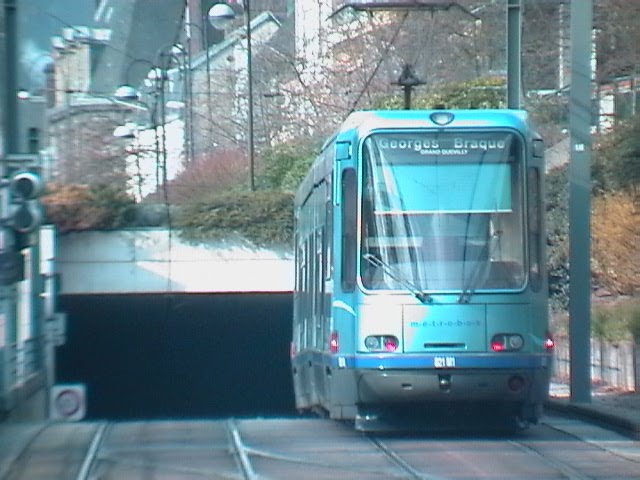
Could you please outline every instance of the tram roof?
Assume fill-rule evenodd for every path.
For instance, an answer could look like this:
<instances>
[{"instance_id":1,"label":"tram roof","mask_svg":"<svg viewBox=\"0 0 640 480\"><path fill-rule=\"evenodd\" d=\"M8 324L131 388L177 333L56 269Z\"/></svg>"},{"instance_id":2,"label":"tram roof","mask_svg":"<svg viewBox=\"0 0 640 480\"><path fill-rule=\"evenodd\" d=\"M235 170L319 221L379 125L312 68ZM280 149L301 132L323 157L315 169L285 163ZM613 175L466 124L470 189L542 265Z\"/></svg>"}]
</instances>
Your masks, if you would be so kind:
<instances>
[{"instance_id":1,"label":"tram roof","mask_svg":"<svg viewBox=\"0 0 640 480\"><path fill-rule=\"evenodd\" d=\"M525 110L502 109L475 109L457 110L436 109L432 110L373 110L353 112L346 118L339 130L338 134L356 129L359 135L363 135L375 129L396 128L439 128L488 127L511 127L520 129L528 128L528 114ZM450 115L450 120L443 124L436 123L434 119L438 115L445 116Z\"/></svg>"}]
</instances>

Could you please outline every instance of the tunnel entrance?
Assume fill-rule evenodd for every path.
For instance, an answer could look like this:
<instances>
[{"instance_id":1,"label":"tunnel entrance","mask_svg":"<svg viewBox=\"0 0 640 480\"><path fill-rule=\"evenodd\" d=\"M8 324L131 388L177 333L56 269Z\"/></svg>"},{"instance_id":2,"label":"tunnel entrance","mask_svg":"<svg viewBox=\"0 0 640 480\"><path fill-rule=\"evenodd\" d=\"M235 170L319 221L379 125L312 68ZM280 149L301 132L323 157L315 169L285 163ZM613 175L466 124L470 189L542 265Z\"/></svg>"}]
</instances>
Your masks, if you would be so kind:
<instances>
[{"instance_id":1,"label":"tunnel entrance","mask_svg":"<svg viewBox=\"0 0 640 480\"><path fill-rule=\"evenodd\" d=\"M56 350L56 383L79 382L87 385L87 419L136 419L290 415L295 413L289 363L289 347L291 336L292 294L149 294L143 295L68 295L59 297L59 310L68 313L66 344Z\"/></svg>"}]
</instances>

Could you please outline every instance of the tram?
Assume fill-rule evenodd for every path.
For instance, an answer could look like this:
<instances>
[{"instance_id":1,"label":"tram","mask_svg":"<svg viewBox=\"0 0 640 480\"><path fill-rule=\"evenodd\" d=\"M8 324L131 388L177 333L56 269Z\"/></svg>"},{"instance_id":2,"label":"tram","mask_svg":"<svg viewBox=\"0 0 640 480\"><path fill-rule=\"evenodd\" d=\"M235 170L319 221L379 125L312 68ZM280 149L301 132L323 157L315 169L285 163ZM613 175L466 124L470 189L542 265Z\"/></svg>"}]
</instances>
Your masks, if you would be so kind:
<instances>
[{"instance_id":1,"label":"tram","mask_svg":"<svg viewBox=\"0 0 640 480\"><path fill-rule=\"evenodd\" d=\"M548 393L553 341L548 329L548 288L545 268L544 187L544 146L524 110L403 110L353 112L323 146L295 196L295 282L291 352L291 364L296 408L300 411L323 411L332 419L353 420L357 429L365 430L390 408L409 410L418 416L437 406L488 405L495 416L511 419L522 427L538 421Z\"/></svg>"}]
</instances>

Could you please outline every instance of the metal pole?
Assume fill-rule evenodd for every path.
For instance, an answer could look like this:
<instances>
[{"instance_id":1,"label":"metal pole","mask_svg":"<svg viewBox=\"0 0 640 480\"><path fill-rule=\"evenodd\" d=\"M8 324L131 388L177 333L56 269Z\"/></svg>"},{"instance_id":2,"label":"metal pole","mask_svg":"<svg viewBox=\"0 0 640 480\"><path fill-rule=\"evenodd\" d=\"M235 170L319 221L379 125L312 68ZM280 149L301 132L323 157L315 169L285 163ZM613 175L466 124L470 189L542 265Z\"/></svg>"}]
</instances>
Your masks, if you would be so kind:
<instances>
[{"instance_id":1,"label":"metal pole","mask_svg":"<svg viewBox=\"0 0 640 480\"><path fill-rule=\"evenodd\" d=\"M413 87L407 85L407 86L402 87L404 88L404 109L406 110L410 110L411 108L411 99L412 89Z\"/></svg>"},{"instance_id":2,"label":"metal pole","mask_svg":"<svg viewBox=\"0 0 640 480\"><path fill-rule=\"evenodd\" d=\"M166 134L166 116L165 93L165 76L167 73L164 67L161 67L160 90L160 110L162 125L162 167L161 165L162 173L162 182L163 190L166 190L167 176L167 157Z\"/></svg>"},{"instance_id":3,"label":"metal pole","mask_svg":"<svg viewBox=\"0 0 640 480\"><path fill-rule=\"evenodd\" d=\"M207 152L211 150L210 146L213 144L213 118L211 104L211 72L209 50L209 37L206 16L203 16L202 21L203 22L202 33L203 50L206 56L206 63L207 99L206 105L207 105L208 126L209 136L208 141L210 145L206 145L205 150Z\"/></svg>"},{"instance_id":4,"label":"metal pole","mask_svg":"<svg viewBox=\"0 0 640 480\"><path fill-rule=\"evenodd\" d=\"M185 115L186 128L189 148L187 157L189 163L194 161L194 156L195 152L194 145L193 112L193 69L192 64L191 41L191 37L189 37L189 45L187 51L187 72L185 72L186 78L188 79L187 86L187 103Z\"/></svg>"},{"instance_id":5,"label":"metal pole","mask_svg":"<svg viewBox=\"0 0 640 480\"><path fill-rule=\"evenodd\" d=\"M5 96L4 109L4 136L3 143L4 151L0 151L0 154L18 153L18 125L17 86L17 9L15 0L4 0L4 7L5 33L5 62L4 66L5 84L5 90L3 93Z\"/></svg>"},{"instance_id":6,"label":"metal pole","mask_svg":"<svg viewBox=\"0 0 640 480\"><path fill-rule=\"evenodd\" d=\"M571 69L570 114L571 154L569 173L570 257L570 286L569 291L570 303L569 307L570 319L570 382L571 402L591 402L590 365L590 296L591 292L590 251L590 201L591 179L590 167L591 163L591 100L592 96L591 67L593 10L593 0L571 0Z\"/></svg>"},{"instance_id":7,"label":"metal pole","mask_svg":"<svg viewBox=\"0 0 640 480\"><path fill-rule=\"evenodd\" d=\"M3 157L8 154L17 152L18 141L17 102L17 52L17 9L14 0L4 0L4 26L5 34L3 47L5 52L3 68L5 79L5 89L2 93L3 99L1 106L4 113L2 125L3 130L0 134L0 139L3 143L0 147L0 182L4 182L8 167ZM14 398L11 393L15 382L14 372L16 367L15 357L11 352L11 345L15 342L17 326L16 305L16 291L14 285L0 285L0 334L4 340L0 345L0 418L13 408ZM13 245L13 234L8 228L0 227L0 253L6 253L11 252ZM9 191L3 184L0 188L0 217L8 216L9 200Z\"/></svg>"},{"instance_id":8,"label":"metal pole","mask_svg":"<svg viewBox=\"0 0 640 480\"><path fill-rule=\"evenodd\" d=\"M522 28L520 0L508 0L507 11L507 107L511 109L516 109L520 108L521 91L521 32Z\"/></svg>"},{"instance_id":9,"label":"metal pole","mask_svg":"<svg viewBox=\"0 0 640 480\"><path fill-rule=\"evenodd\" d=\"M253 107L253 86L252 63L252 48L251 29L250 0L244 0L244 4L247 44L247 65L248 101L248 148L250 184L250 190L255 191L254 164L254 130Z\"/></svg>"}]
</instances>

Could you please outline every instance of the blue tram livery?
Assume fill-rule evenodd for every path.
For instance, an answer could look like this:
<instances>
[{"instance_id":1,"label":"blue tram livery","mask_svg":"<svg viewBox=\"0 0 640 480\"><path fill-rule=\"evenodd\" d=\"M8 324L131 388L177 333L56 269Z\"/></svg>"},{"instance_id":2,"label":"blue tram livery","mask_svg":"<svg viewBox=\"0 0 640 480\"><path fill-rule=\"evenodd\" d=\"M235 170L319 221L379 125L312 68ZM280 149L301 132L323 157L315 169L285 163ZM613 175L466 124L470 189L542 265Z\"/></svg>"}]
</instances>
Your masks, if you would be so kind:
<instances>
[{"instance_id":1,"label":"blue tram livery","mask_svg":"<svg viewBox=\"0 0 640 480\"><path fill-rule=\"evenodd\" d=\"M543 213L544 147L523 110L408 110L404 111L366 111L352 113L325 145L299 188L295 201L295 260L296 270L291 361L296 408L300 411L321 410L334 419L354 420L357 428L364 430L387 409L402 408L417 415L433 406L497 405L490 410L521 425L537 422L548 394L553 342L548 330L548 291L545 267L545 235Z\"/></svg>"}]
</instances>

